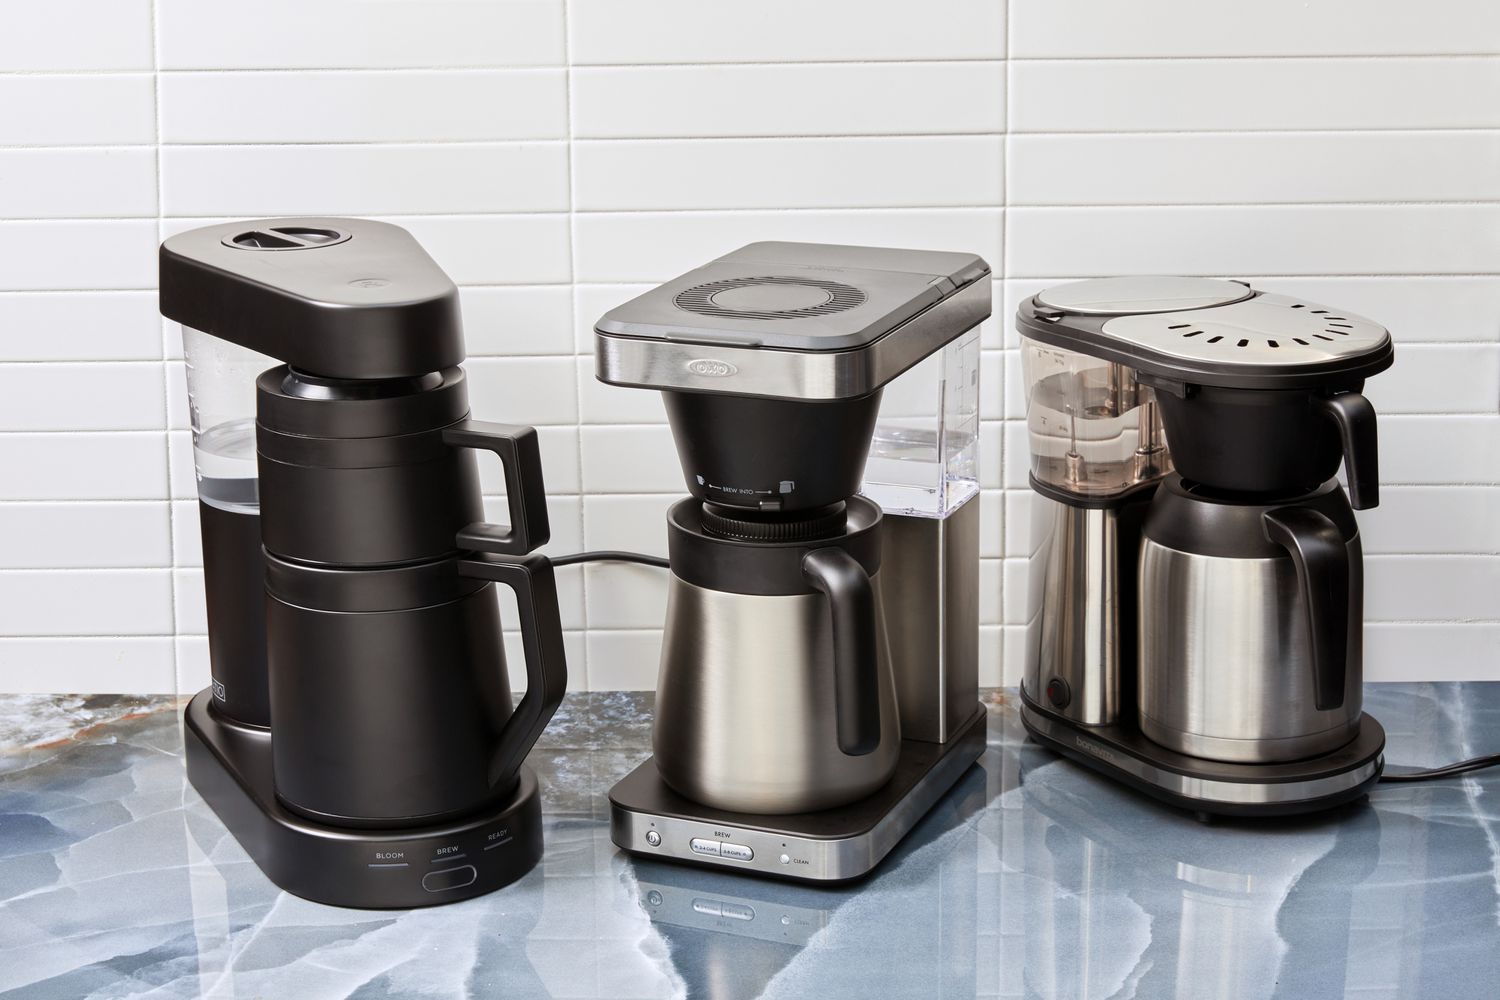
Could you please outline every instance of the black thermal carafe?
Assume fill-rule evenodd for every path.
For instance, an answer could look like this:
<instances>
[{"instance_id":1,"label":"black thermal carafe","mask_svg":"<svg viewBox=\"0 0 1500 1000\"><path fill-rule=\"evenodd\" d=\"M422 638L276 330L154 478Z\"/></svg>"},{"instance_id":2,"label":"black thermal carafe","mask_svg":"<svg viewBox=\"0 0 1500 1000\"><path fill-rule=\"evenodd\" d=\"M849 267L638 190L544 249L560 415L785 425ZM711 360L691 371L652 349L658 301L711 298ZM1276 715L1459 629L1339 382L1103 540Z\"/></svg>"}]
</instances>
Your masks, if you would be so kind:
<instances>
[{"instance_id":1,"label":"black thermal carafe","mask_svg":"<svg viewBox=\"0 0 1500 1000\"><path fill-rule=\"evenodd\" d=\"M456 287L404 230L388 224L347 219L289 219L212 226L171 237L161 249L161 312L183 324L198 471L213 684L187 708L188 777L269 877L289 892L342 906L405 907L456 901L499 888L529 871L542 851L538 783L523 761L561 700L566 678L558 602L550 561L533 553L549 534L537 436L533 428L470 421ZM513 709L495 583L515 591L527 680L526 694ZM509 527L484 523L476 451L494 452L505 472Z\"/></svg>"}]
</instances>

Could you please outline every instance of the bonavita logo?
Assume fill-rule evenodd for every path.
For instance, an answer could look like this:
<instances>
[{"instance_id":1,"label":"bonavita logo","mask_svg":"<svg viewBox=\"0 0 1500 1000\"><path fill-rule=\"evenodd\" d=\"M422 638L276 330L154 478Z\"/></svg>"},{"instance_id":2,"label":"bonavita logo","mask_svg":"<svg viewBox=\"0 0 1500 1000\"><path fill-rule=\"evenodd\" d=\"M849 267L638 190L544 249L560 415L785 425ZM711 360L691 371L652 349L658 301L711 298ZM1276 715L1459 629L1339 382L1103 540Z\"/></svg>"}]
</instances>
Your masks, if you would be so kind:
<instances>
[{"instance_id":1,"label":"bonavita logo","mask_svg":"<svg viewBox=\"0 0 1500 1000\"><path fill-rule=\"evenodd\" d=\"M1116 763L1117 755L1105 748L1098 746L1083 738L1075 736L1075 744L1081 751L1110 763Z\"/></svg>"},{"instance_id":2,"label":"bonavita logo","mask_svg":"<svg viewBox=\"0 0 1500 1000\"><path fill-rule=\"evenodd\" d=\"M686 364L687 370L696 375L707 377L727 377L737 374L738 370L734 364L724 361L713 359L695 359Z\"/></svg>"}]
</instances>

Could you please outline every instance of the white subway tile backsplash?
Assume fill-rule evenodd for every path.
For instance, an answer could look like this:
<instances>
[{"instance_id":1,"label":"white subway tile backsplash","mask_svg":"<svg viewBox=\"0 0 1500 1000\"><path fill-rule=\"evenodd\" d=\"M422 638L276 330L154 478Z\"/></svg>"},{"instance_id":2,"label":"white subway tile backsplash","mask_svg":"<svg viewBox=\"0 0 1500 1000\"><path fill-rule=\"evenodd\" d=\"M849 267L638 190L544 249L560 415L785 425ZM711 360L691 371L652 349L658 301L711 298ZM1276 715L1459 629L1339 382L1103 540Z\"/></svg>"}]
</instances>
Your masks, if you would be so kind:
<instances>
[{"instance_id":1,"label":"white subway tile backsplash","mask_svg":"<svg viewBox=\"0 0 1500 1000\"><path fill-rule=\"evenodd\" d=\"M595 376L595 362L591 355L577 359L577 372L581 421L585 424L630 424L665 423L667 419L661 392L637 388L617 386L601 383Z\"/></svg>"},{"instance_id":2,"label":"white subway tile backsplash","mask_svg":"<svg viewBox=\"0 0 1500 1000\"><path fill-rule=\"evenodd\" d=\"M160 431L133 433L91 433L63 434L0 433L0 469L9 470L0 479L0 500L164 500L167 496L167 455Z\"/></svg>"},{"instance_id":3,"label":"white subway tile backsplash","mask_svg":"<svg viewBox=\"0 0 1500 1000\"><path fill-rule=\"evenodd\" d=\"M861 0L823 0L815 5L789 0L770 0L751 6L705 4L687 0L571 0L569 10L571 57L575 64L612 64L1001 59L1006 49L1005 5L984 0L931 0L918 11L906 7L883 16Z\"/></svg>"},{"instance_id":4,"label":"white subway tile backsplash","mask_svg":"<svg viewBox=\"0 0 1500 1000\"><path fill-rule=\"evenodd\" d=\"M1185 4L1170 0L1138 0L1129 4L1100 3L1095 0L1012 0L1010 7L1011 57L1113 57L1172 56L1198 59L1213 56L1443 54L1482 52L1500 33L1500 12L1486 0L1453 0L1438 15L1432 7L1395 0L1324 0L1313 5L1299 0L1264 0L1237 17L1211 4Z\"/></svg>"},{"instance_id":5,"label":"white subway tile backsplash","mask_svg":"<svg viewBox=\"0 0 1500 1000\"><path fill-rule=\"evenodd\" d=\"M674 484L675 492L640 495L591 495L584 497L584 547L591 550L612 549L643 552L664 557L667 551L665 517L670 506L687 495L685 486Z\"/></svg>"},{"instance_id":6,"label":"white subway tile backsplash","mask_svg":"<svg viewBox=\"0 0 1500 1000\"><path fill-rule=\"evenodd\" d=\"M387 220L406 228L455 283L462 285L532 285L568 282L570 275L569 227L566 215L546 215L413 217Z\"/></svg>"},{"instance_id":7,"label":"white subway tile backsplash","mask_svg":"<svg viewBox=\"0 0 1500 1000\"><path fill-rule=\"evenodd\" d=\"M1479 553L1495 556L1500 552L1500 486L1382 487L1379 508L1362 511L1358 514L1364 551L1367 555L1384 554L1448 554Z\"/></svg>"},{"instance_id":8,"label":"white subway tile backsplash","mask_svg":"<svg viewBox=\"0 0 1500 1000\"><path fill-rule=\"evenodd\" d=\"M152 0L51 0L37 4L7 4L4 28L0 33L0 66L11 72L130 69L152 69Z\"/></svg>"},{"instance_id":9,"label":"white subway tile backsplash","mask_svg":"<svg viewBox=\"0 0 1500 1000\"><path fill-rule=\"evenodd\" d=\"M665 425L657 426L586 426L581 429L583 490L585 494L667 492L682 489L682 473L669 430Z\"/></svg>"},{"instance_id":10,"label":"white subway tile backsplash","mask_svg":"<svg viewBox=\"0 0 1500 1000\"><path fill-rule=\"evenodd\" d=\"M74 502L70 503L13 503L0 506L0 569L99 568L133 568L168 567L173 563L168 508L160 502L101 503Z\"/></svg>"},{"instance_id":11,"label":"white subway tile backsplash","mask_svg":"<svg viewBox=\"0 0 1500 1000\"><path fill-rule=\"evenodd\" d=\"M180 567L202 566L203 561L199 509L196 500L177 499L170 502L167 506L170 511L171 529L171 548L173 564Z\"/></svg>"},{"instance_id":12,"label":"white subway tile backsplash","mask_svg":"<svg viewBox=\"0 0 1500 1000\"><path fill-rule=\"evenodd\" d=\"M1500 271L1500 205L1454 205L1012 208L1007 214L1011 273L1027 277L1067 274L1086 276L1138 273L1237 275L1243 273L1290 274L1477 274Z\"/></svg>"},{"instance_id":13,"label":"white subway tile backsplash","mask_svg":"<svg viewBox=\"0 0 1500 1000\"><path fill-rule=\"evenodd\" d=\"M608 631L591 628L587 635L587 660L588 686L594 690L655 690L660 661L661 633L656 630Z\"/></svg>"},{"instance_id":14,"label":"white subway tile backsplash","mask_svg":"<svg viewBox=\"0 0 1500 1000\"><path fill-rule=\"evenodd\" d=\"M169 143L230 143L440 142L561 138L567 137L566 70L556 69L414 71L177 73L161 77L162 141Z\"/></svg>"},{"instance_id":15,"label":"white subway tile backsplash","mask_svg":"<svg viewBox=\"0 0 1500 1000\"><path fill-rule=\"evenodd\" d=\"M664 622L669 574L665 569L624 563L602 563L585 566L587 595L588 626L592 629L608 629L661 628Z\"/></svg>"},{"instance_id":16,"label":"white subway tile backsplash","mask_svg":"<svg viewBox=\"0 0 1500 1000\"><path fill-rule=\"evenodd\" d=\"M1500 560L1491 556L1370 556L1365 563L1365 616L1368 621L1427 621L1500 620Z\"/></svg>"},{"instance_id":17,"label":"white subway tile backsplash","mask_svg":"<svg viewBox=\"0 0 1500 1000\"><path fill-rule=\"evenodd\" d=\"M68 292L0 293L0 359L19 362L147 360L161 357L161 325L154 292Z\"/></svg>"},{"instance_id":18,"label":"white subway tile backsplash","mask_svg":"<svg viewBox=\"0 0 1500 1000\"><path fill-rule=\"evenodd\" d=\"M156 151L148 147L118 149L0 149L0 218L21 219L127 217L156 218Z\"/></svg>"},{"instance_id":19,"label":"white subway tile backsplash","mask_svg":"<svg viewBox=\"0 0 1500 1000\"><path fill-rule=\"evenodd\" d=\"M946 136L942 137L679 140L580 142L574 143L575 205L579 211L627 210L828 208L985 205L999 203L1003 193L1002 140L997 136Z\"/></svg>"},{"instance_id":20,"label":"white subway tile backsplash","mask_svg":"<svg viewBox=\"0 0 1500 1000\"><path fill-rule=\"evenodd\" d=\"M1003 589L1003 560L995 559L981 559L978 578L978 599L979 621L981 625L1002 625L1003 615L1002 599Z\"/></svg>"},{"instance_id":21,"label":"white subway tile backsplash","mask_svg":"<svg viewBox=\"0 0 1500 1000\"><path fill-rule=\"evenodd\" d=\"M644 66L576 69L573 74L573 131L577 138L686 138L748 136L929 135L1001 132L1005 118L1005 68L1002 62L968 63L921 63L796 64L721 66Z\"/></svg>"},{"instance_id":22,"label":"white subway tile backsplash","mask_svg":"<svg viewBox=\"0 0 1500 1000\"><path fill-rule=\"evenodd\" d=\"M0 364L0 428L13 431L106 430L137 430L162 429L165 425L162 365L150 362L119 362L110 364Z\"/></svg>"},{"instance_id":23,"label":"white subway tile backsplash","mask_svg":"<svg viewBox=\"0 0 1500 1000\"><path fill-rule=\"evenodd\" d=\"M6 265L0 272L0 291L145 289L156 287L157 226L153 219L95 221L0 221L0 258Z\"/></svg>"},{"instance_id":24,"label":"white subway tile backsplash","mask_svg":"<svg viewBox=\"0 0 1500 1000\"><path fill-rule=\"evenodd\" d=\"M153 78L149 73L127 74L49 75L0 74L0 146L24 146L139 145L148 146L155 141ZM0 64L10 68L14 65L0 56Z\"/></svg>"},{"instance_id":25,"label":"white subway tile backsplash","mask_svg":"<svg viewBox=\"0 0 1500 1000\"><path fill-rule=\"evenodd\" d=\"M177 636L175 645L176 665L176 692L183 696L190 696L209 686L211 677L207 636Z\"/></svg>"},{"instance_id":26,"label":"white subway tile backsplash","mask_svg":"<svg viewBox=\"0 0 1500 1000\"><path fill-rule=\"evenodd\" d=\"M170 569L132 570L92 570L0 571L0 636L170 635L173 631Z\"/></svg>"},{"instance_id":27,"label":"white subway tile backsplash","mask_svg":"<svg viewBox=\"0 0 1500 1000\"><path fill-rule=\"evenodd\" d=\"M1364 668L1366 681L1421 681L1494 680L1494 651L1500 647L1500 624L1394 624L1366 623L1364 648Z\"/></svg>"},{"instance_id":28,"label":"white subway tile backsplash","mask_svg":"<svg viewBox=\"0 0 1500 1000\"><path fill-rule=\"evenodd\" d=\"M1012 96L1010 127L1013 132L1099 132L1489 128L1500 126L1500 60L1490 57L1465 58L1293 59L1225 59L1016 61L1010 65Z\"/></svg>"},{"instance_id":29,"label":"white subway tile backsplash","mask_svg":"<svg viewBox=\"0 0 1500 1000\"><path fill-rule=\"evenodd\" d=\"M1381 412L1378 421L1381 482L1395 484L1500 484L1500 416L1493 412L1474 416L1423 416ZM1374 398L1372 391L1378 383L1373 380L1366 384L1366 394Z\"/></svg>"},{"instance_id":30,"label":"white subway tile backsplash","mask_svg":"<svg viewBox=\"0 0 1500 1000\"><path fill-rule=\"evenodd\" d=\"M494 213L559 211L567 207L567 149L561 142L379 146L352 145L324 146L165 147L161 153L166 212L182 216L332 214L438 214L450 212Z\"/></svg>"},{"instance_id":31,"label":"white subway tile backsplash","mask_svg":"<svg viewBox=\"0 0 1500 1000\"><path fill-rule=\"evenodd\" d=\"M578 423L578 403L574 383L575 362L573 358L514 358L471 358L466 365L471 411L475 419L517 424L574 426Z\"/></svg>"},{"instance_id":32,"label":"white subway tile backsplash","mask_svg":"<svg viewBox=\"0 0 1500 1000\"><path fill-rule=\"evenodd\" d=\"M465 344L469 357L543 355L570 356L574 353L572 326L572 295L565 285L552 286L464 288L461 292Z\"/></svg>"},{"instance_id":33,"label":"white subway tile backsplash","mask_svg":"<svg viewBox=\"0 0 1500 1000\"><path fill-rule=\"evenodd\" d=\"M175 632L180 635L207 635L207 624L204 573L202 567L174 569L172 576Z\"/></svg>"},{"instance_id":34,"label":"white subway tile backsplash","mask_svg":"<svg viewBox=\"0 0 1500 1000\"><path fill-rule=\"evenodd\" d=\"M144 637L110 636L106 637L76 636L68 637L28 638L0 637L0 674L5 692L46 694L62 692L75 693L168 694L184 689L175 686L173 640L170 636Z\"/></svg>"},{"instance_id":35,"label":"white subway tile backsplash","mask_svg":"<svg viewBox=\"0 0 1500 1000\"><path fill-rule=\"evenodd\" d=\"M196 492L178 331L156 316L156 241L162 236L242 215L379 214L408 229L461 287L475 418L539 425L554 554L607 547L664 554L666 509L686 493L659 393L602 386L593 376L593 325L603 313L655 284L756 239L799 240L976 251L995 268L996 315L981 330L981 681L1016 683L1023 660L1032 496L1014 310L1021 297L1071 277L1172 271L1232 277L1368 316L1392 329L1397 363L1365 387L1380 414L1382 505L1359 515L1366 554L1371 677L1478 676L1500 624L1500 52L1500 15L1480 0L1454 0L1441 16L1390 0L1273 0L1240 19L1159 0L1128 7L1091 0L942 0L919 11L843 0L734 9L679 0L514 0L496 4L272 0L244 9L156 0L62 0L15 13L0 46L0 112L0 469L0 629L0 663L25 662L1 687L197 691L208 679ZM667 576L656 568L605 564L558 569L571 688L654 687ZM507 521L500 464L480 456L487 519ZM525 686L512 597L502 594L512 683ZM153 12L161 67L153 77Z\"/></svg>"},{"instance_id":36,"label":"white subway tile backsplash","mask_svg":"<svg viewBox=\"0 0 1500 1000\"><path fill-rule=\"evenodd\" d=\"M1451 345L1411 344L1397 346L1396 360L1391 368L1367 384L1366 393L1380 413L1500 413L1500 345Z\"/></svg>"},{"instance_id":37,"label":"white subway tile backsplash","mask_svg":"<svg viewBox=\"0 0 1500 1000\"><path fill-rule=\"evenodd\" d=\"M167 434L167 451L170 494L171 499L197 499L197 489L191 435L189 431L181 429L170 429Z\"/></svg>"},{"instance_id":38,"label":"white subway tile backsplash","mask_svg":"<svg viewBox=\"0 0 1500 1000\"><path fill-rule=\"evenodd\" d=\"M165 69L415 68L508 65L555 65L563 63L563 3L558 0L506 0L502 2L473 2L469 0L322 0L312 4L291 0L264 0L245 6L206 5L190 0L159 0L157 7L161 66Z\"/></svg>"},{"instance_id":39,"label":"white subway tile backsplash","mask_svg":"<svg viewBox=\"0 0 1500 1000\"><path fill-rule=\"evenodd\" d=\"M568 675L567 691L587 690L586 653L584 634L578 631L563 631L563 644ZM504 649L512 693L519 695L527 689L527 683L523 644L519 633L507 631L504 636Z\"/></svg>"},{"instance_id":40,"label":"white subway tile backsplash","mask_svg":"<svg viewBox=\"0 0 1500 1000\"><path fill-rule=\"evenodd\" d=\"M1475 201L1500 199L1500 132L1386 132L1378 133L1331 133L1014 136L1010 142L1010 205L1234 204Z\"/></svg>"},{"instance_id":41,"label":"white subway tile backsplash","mask_svg":"<svg viewBox=\"0 0 1500 1000\"><path fill-rule=\"evenodd\" d=\"M768 239L968 251L976 253L993 263L1000 261L1000 208L938 208L930 209L769 212L707 212L588 214L576 216L576 280L593 283L661 282L748 243Z\"/></svg>"}]
</instances>

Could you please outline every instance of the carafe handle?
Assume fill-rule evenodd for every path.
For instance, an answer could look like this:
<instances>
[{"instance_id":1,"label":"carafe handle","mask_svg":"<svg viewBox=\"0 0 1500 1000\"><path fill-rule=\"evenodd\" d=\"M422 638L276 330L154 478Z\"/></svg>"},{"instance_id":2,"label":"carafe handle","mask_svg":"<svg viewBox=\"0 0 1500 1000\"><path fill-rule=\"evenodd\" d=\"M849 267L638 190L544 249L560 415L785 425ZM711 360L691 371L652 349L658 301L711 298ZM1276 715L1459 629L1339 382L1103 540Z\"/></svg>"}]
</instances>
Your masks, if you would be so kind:
<instances>
[{"instance_id":1,"label":"carafe handle","mask_svg":"<svg viewBox=\"0 0 1500 1000\"><path fill-rule=\"evenodd\" d=\"M551 560L528 552L548 542L550 534L538 439L533 427L466 420L444 429L443 438L446 445L490 450L500 458L505 474L510 526L477 522L460 529L455 537L458 548L475 553L459 560L459 575L500 583L510 588L516 595L527 680L527 689L493 747L487 776L495 789L512 779L557 709L566 691L567 674L558 597Z\"/></svg>"},{"instance_id":2,"label":"carafe handle","mask_svg":"<svg viewBox=\"0 0 1500 1000\"><path fill-rule=\"evenodd\" d=\"M1337 709L1343 706L1347 666L1349 615L1350 558L1347 546L1337 526L1323 514L1308 507L1285 507L1267 511L1263 516L1263 527L1268 540L1283 547L1291 558L1296 570L1309 632L1313 673L1315 707L1320 711Z\"/></svg>"},{"instance_id":3,"label":"carafe handle","mask_svg":"<svg viewBox=\"0 0 1500 1000\"><path fill-rule=\"evenodd\" d=\"M488 775L492 789L512 780L559 705L566 691L567 673L558 598L552 564L546 557L534 554L518 558L477 555L459 560L459 575L506 584L516 594L528 689L502 730L491 754Z\"/></svg>"},{"instance_id":4,"label":"carafe handle","mask_svg":"<svg viewBox=\"0 0 1500 1000\"><path fill-rule=\"evenodd\" d=\"M1357 392L1344 392L1328 397L1322 397L1317 401L1321 411L1338 426L1342 445L1343 458L1348 480L1350 505L1357 510L1378 507L1379 497L1377 421L1375 410L1366 397Z\"/></svg>"},{"instance_id":5,"label":"carafe handle","mask_svg":"<svg viewBox=\"0 0 1500 1000\"><path fill-rule=\"evenodd\" d=\"M827 597L831 612L834 664L836 733L839 750L847 756L863 756L877 749L881 735L877 633L875 599L872 584L863 566L842 548L830 546L813 549L802 560L803 579Z\"/></svg>"},{"instance_id":6,"label":"carafe handle","mask_svg":"<svg viewBox=\"0 0 1500 1000\"><path fill-rule=\"evenodd\" d=\"M500 459L505 473L510 526L478 522L466 526L457 533L457 545L461 549L512 555L523 555L545 544L551 538L543 482L539 443L535 428L466 419L443 429L443 440L446 445L493 451Z\"/></svg>"}]
</instances>

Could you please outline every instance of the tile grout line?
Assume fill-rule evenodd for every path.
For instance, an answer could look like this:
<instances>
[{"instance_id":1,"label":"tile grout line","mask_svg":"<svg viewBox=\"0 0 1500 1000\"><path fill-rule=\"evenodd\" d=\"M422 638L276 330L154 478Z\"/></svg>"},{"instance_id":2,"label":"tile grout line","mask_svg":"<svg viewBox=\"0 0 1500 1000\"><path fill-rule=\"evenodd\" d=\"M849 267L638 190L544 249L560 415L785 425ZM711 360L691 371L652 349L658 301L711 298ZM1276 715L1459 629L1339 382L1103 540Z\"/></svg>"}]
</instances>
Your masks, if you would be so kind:
<instances>
[{"instance_id":1,"label":"tile grout line","mask_svg":"<svg viewBox=\"0 0 1500 1000\"><path fill-rule=\"evenodd\" d=\"M176 515L172 484L171 427L171 391L168 382L170 375L165 325L161 321L158 314L161 377L163 400L162 446L165 452L164 473L166 478L164 503L168 530L170 614L173 628L168 657L172 673L170 690L174 696L181 697L177 628L179 614ZM156 175L156 239L158 243L163 239L165 211L162 163L162 124L160 50L160 22L159 0L150 0L154 142L154 163Z\"/></svg>"},{"instance_id":2,"label":"tile grout line","mask_svg":"<svg viewBox=\"0 0 1500 1000\"><path fill-rule=\"evenodd\" d=\"M587 524L583 491L582 389L577 349L579 310L577 283L578 272L577 183L574 117L574 70L571 46L571 0L563 0L561 6L565 110L565 155L568 177L569 322L569 338L575 349L571 383L576 417L574 428L575 452L575 467L579 489L577 524L580 551L586 549ZM591 691L588 636L589 632L588 568L585 564L579 571L581 630L582 690Z\"/></svg>"}]
</instances>

